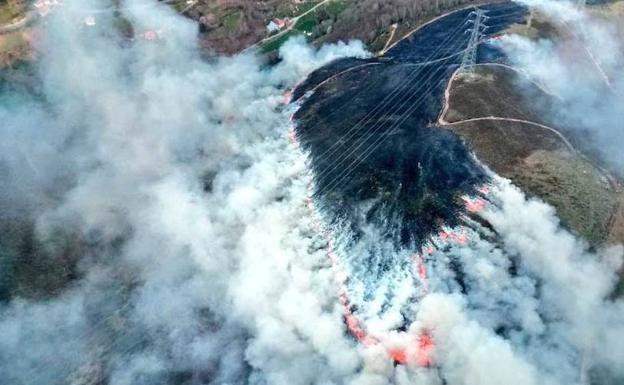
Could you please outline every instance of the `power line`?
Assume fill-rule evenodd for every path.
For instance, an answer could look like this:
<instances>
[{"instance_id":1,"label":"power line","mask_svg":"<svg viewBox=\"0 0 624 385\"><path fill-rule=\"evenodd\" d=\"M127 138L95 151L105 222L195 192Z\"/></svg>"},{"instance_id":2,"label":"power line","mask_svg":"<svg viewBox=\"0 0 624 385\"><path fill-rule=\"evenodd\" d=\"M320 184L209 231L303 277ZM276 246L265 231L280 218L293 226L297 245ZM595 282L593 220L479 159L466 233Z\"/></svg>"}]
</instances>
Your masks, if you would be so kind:
<instances>
[{"instance_id":1,"label":"power line","mask_svg":"<svg viewBox=\"0 0 624 385\"><path fill-rule=\"evenodd\" d=\"M423 87L426 87L427 82L433 79L438 72L446 67L439 67L434 70L430 69L420 74L420 82L409 87L409 91L405 93L403 100L398 107L388 112L376 119L376 123L362 134L360 140L356 142L335 161L332 166L325 169L317 174L317 184L321 184L321 182L330 176L331 172L337 169L350 159L351 156L355 154L357 150L366 144L379 130L383 126L382 119L386 116L398 113L407 106ZM420 94L421 98L428 95L429 88ZM417 104L406 111L412 112ZM335 177L330 184L338 177ZM317 191L316 195L321 191Z\"/></svg>"},{"instance_id":2,"label":"power line","mask_svg":"<svg viewBox=\"0 0 624 385\"><path fill-rule=\"evenodd\" d=\"M474 12L475 18L468 45L468 49L464 53L460 68L461 73L473 73L477 57L477 50L483 33L482 29L487 28L482 24L487 18L484 11L478 8Z\"/></svg>"},{"instance_id":3,"label":"power line","mask_svg":"<svg viewBox=\"0 0 624 385\"><path fill-rule=\"evenodd\" d=\"M396 88L379 104L345 134L340 140L340 142L353 137L359 132L353 129L359 127L364 127L374 120L378 122L385 116L396 113L402 109L412 96L410 96L406 102L405 98L408 94L412 93L418 88L419 84L408 85L417 78L422 78L433 70L432 67L424 71L417 69L411 72L403 82L409 86ZM342 164L360 147L364 144L377 129L377 123L370 128L361 133L362 140L354 142L351 146L346 148L342 155L331 165L317 173L317 180L322 181L330 173ZM330 149L315 157L320 158L332 155L338 148L336 143ZM460 41L459 44L454 44L449 50L445 50L444 56L448 52L454 51L458 46L464 44ZM396 110L392 104L397 99L403 102ZM381 116L375 116L378 109L382 109L389 106ZM445 41L455 37L455 32L449 35ZM458 30L466 23L459 23ZM454 56L446 56L447 60Z\"/></svg>"},{"instance_id":4,"label":"power line","mask_svg":"<svg viewBox=\"0 0 624 385\"><path fill-rule=\"evenodd\" d=\"M421 101L427 96L430 89L437 85L434 81L434 85L421 94L417 101L403 113L395 124L388 130L370 144L362 153L364 156L359 156L349 164L345 170L336 176L320 190L315 191L315 195L319 195L322 192L331 192L353 171L352 167L368 158L375 149L388 137L393 134L395 129L403 123L416 108L420 106ZM462 67L466 68L469 63L471 67L475 64L470 64L476 62L476 50L481 40L483 32L483 21L487 19L482 9L478 9L471 14L475 14L475 19L468 47L472 49L467 50L462 61ZM345 160L372 137L379 129L375 128L369 130L369 135L364 139L348 154L344 155L343 159L326 172L319 180L323 180L329 173L344 163ZM410 96L396 111L398 111L411 100L413 96ZM434 75L445 67L439 67L433 74L429 76L429 80L435 77ZM467 62L466 57L468 58L469 62Z\"/></svg>"},{"instance_id":5,"label":"power line","mask_svg":"<svg viewBox=\"0 0 624 385\"><path fill-rule=\"evenodd\" d=\"M341 147L343 143L353 138L357 132L357 129L366 125L374 118L376 114L393 103L405 88L406 87L400 86L392 91L378 104L371 110L353 126L340 138L331 146L322 153L314 157L320 158L333 155ZM444 40L440 45L444 45L448 42L452 40L465 24L469 20L466 18L463 22L458 25ZM403 84L408 84L419 75L419 68L418 68L409 73ZM433 60L437 52L434 52L422 62L423 63L416 63L422 65Z\"/></svg>"},{"instance_id":6,"label":"power line","mask_svg":"<svg viewBox=\"0 0 624 385\"><path fill-rule=\"evenodd\" d=\"M362 152L362 154L352 161L345 169L345 171L333 178L322 190L318 190L314 195L319 195L323 192L326 193L330 193L344 181L353 171L356 165L366 160L386 138L395 133L396 128L403 124L416 109L420 106L423 99L428 95L428 91L436 85L434 85L420 94L420 97L402 114L400 116L396 123L383 133L366 148ZM372 132L364 142L367 142L376 132ZM436 70L436 73L446 69L441 67Z\"/></svg>"}]
</instances>

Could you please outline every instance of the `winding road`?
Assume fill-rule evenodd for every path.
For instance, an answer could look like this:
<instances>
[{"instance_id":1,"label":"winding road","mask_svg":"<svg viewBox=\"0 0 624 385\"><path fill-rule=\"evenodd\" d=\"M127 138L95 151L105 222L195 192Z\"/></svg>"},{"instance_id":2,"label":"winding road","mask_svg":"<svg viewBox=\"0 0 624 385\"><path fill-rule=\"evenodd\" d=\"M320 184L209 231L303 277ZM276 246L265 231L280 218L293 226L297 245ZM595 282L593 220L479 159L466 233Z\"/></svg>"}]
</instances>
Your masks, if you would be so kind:
<instances>
[{"instance_id":1,"label":"winding road","mask_svg":"<svg viewBox=\"0 0 624 385\"><path fill-rule=\"evenodd\" d=\"M492 116L479 117L450 122L446 121L445 117L450 106L450 92L454 79L457 77L459 70L456 70L451 77L446 88L444 96L444 107L438 119L438 124L443 127L447 127L459 125L466 123L484 121L502 121L525 124L544 129L549 131L557 136L566 146L570 151L598 170L607 180L611 189L619 195L621 195L622 188L615 177L607 170L597 164L574 147L570 141L557 129L537 122L522 119ZM523 75L537 87L550 96L558 98L558 95L552 93L541 85L536 82L522 71L514 67L508 65L495 63L477 64L480 65L493 65L503 67ZM615 224L623 203L623 198L618 198L612 212L610 217L607 221L607 229L609 229L609 236L614 230Z\"/></svg>"},{"instance_id":2,"label":"winding road","mask_svg":"<svg viewBox=\"0 0 624 385\"><path fill-rule=\"evenodd\" d=\"M487 116L485 117L472 118L468 119L454 122L447 122L443 120L440 121L440 124L444 126L452 126L461 124L465 123L483 121L503 121L519 123L527 124L545 129L555 134L564 142L568 149L578 154L578 152L572 145L564 135L554 128L535 122L521 119L500 117L492 116Z\"/></svg>"}]
</instances>

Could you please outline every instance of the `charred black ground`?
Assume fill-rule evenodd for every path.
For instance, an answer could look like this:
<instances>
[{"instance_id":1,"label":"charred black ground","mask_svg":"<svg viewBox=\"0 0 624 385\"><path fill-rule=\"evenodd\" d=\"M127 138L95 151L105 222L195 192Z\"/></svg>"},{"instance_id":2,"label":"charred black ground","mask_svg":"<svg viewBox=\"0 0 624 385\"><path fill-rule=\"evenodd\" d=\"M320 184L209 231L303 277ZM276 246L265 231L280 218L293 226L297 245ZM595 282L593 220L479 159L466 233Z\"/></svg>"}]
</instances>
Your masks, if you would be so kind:
<instances>
[{"instance_id":1,"label":"charred black ground","mask_svg":"<svg viewBox=\"0 0 624 385\"><path fill-rule=\"evenodd\" d=\"M417 246L444 224L451 226L459 224L463 205L459 195L475 193L475 187L486 181L486 174L460 139L454 134L433 124L440 113L444 88L453 71L457 69L468 43L474 9L464 9L450 14L424 27L389 51L384 57L362 60L347 59L337 61L313 73L295 92L295 98L300 98L311 90L315 90L303 103L296 116L298 137L310 154L316 177L316 196L333 220L347 222L357 236L364 225L371 224L377 226L382 234L398 246ZM499 3L482 7L487 13L487 34L495 34L510 24L524 20L526 9L512 3ZM483 43L478 50L479 62L504 61L503 54Z\"/></svg>"}]
</instances>

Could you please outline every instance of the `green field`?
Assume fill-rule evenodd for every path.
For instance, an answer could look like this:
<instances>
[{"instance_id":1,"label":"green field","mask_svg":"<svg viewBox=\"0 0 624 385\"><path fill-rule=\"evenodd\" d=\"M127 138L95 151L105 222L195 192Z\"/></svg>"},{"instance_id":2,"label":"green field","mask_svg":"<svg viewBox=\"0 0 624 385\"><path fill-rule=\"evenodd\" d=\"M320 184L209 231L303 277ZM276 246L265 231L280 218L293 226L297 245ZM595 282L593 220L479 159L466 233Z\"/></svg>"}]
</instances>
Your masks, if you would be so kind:
<instances>
[{"instance_id":1,"label":"green field","mask_svg":"<svg viewBox=\"0 0 624 385\"><path fill-rule=\"evenodd\" d=\"M289 4L280 5L275 12L274 16L280 18L287 18L285 17L291 18L308 11L320 2L317 0L315 1L310 1L303 3L299 4L295 7Z\"/></svg>"},{"instance_id":2,"label":"green field","mask_svg":"<svg viewBox=\"0 0 624 385\"><path fill-rule=\"evenodd\" d=\"M240 24L242 17L242 13L240 12L236 12L226 15L223 19L223 24L227 31L233 31L237 30Z\"/></svg>"},{"instance_id":3,"label":"green field","mask_svg":"<svg viewBox=\"0 0 624 385\"><path fill-rule=\"evenodd\" d=\"M317 19L315 13L317 12L313 12L307 15L306 15L300 19L299 19L294 28L302 32L312 32L315 27L317 24Z\"/></svg>"},{"instance_id":4,"label":"green field","mask_svg":"<svg viewBox=\"0 0 624 385\"><path fill-rule=\"evenodd\" d=\"M296 35L313 33L318 24L327 19L334 19L348 7L347 1L343 0L333 0L298 19L292 30L266 43L261 47L261 51L265 53L271 52L276 50L291 37ZM298 14L304 13L315 5L306 3L308 7Z\"/></svg>"},{"instance_id":5,"label":"green field","mask_svg":"<svg viewBox=\"0 0 624 385\"><path fill-rule=\"evenodd\" d=\"M325 9L332 17L336 17L337 16L345 10L348 6L347 2L343 0L335 0L330 2L329 2L325 8Z\"/></svg>"},{"instance_id":6,"label":"green field","mask_svg":"<svg viewBox=\"0 0 624 385\"><path fill-rule=\"evenodd\" d=\"M277 38L272 40L261 47L261 52L267 53L278 50L287 40L294 36L300 35L302 33L295 29L290 31Z\"/></svg>"}]
</instances>

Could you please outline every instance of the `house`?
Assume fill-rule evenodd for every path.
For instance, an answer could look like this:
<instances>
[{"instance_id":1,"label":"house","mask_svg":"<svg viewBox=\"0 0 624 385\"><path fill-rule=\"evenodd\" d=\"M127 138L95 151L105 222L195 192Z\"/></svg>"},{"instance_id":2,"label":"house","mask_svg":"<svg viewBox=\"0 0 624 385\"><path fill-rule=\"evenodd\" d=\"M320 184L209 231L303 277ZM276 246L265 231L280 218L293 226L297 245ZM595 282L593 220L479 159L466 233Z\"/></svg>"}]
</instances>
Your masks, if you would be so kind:
<instances>
[{"instance_id":1,"label":"house","mask_svg":"<svg viewBox=\"0 0 624 385\"><path fill-rule=\"evenodd\" d=\"M269 33L273 33L279 31L280 28L278 26L274 21L270 21L268 25L266 26L267 30Z\"/></svg>"},{"instance_id":2,"label":"house","mask_svg":"<svg viewBox=\"0 0 624 385\"><path fill-rule=\"evenodd\" d=\"M290 24L290 20L287 18L282 19L278 18L274 18L273 21L276 24L280 30L286 27Z\"/></svg>"},{"instance_id":3,"label":"house","mask_svg":"<svg viewBox=\"0 0 624 385\"><path fill-rule=\"evenodd\" d=\"M281 30L286 27L290 25L291 21L287 18L282 19L280 18L273 18L266 27L269 33L272 33Z\"/></svg>"}]
</instances>

